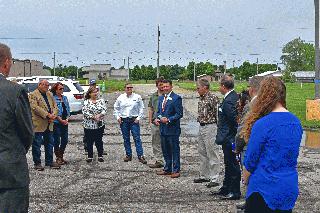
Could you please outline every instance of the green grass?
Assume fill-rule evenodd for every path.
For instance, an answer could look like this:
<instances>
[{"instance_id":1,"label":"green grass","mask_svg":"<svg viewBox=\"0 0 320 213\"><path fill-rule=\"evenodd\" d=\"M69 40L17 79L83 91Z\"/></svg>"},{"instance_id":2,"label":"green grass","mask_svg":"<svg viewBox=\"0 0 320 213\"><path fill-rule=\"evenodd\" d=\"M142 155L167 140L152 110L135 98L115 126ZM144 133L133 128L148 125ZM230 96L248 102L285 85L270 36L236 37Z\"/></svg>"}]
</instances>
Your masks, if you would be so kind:
<instances>
[{"instance_id":1,"label":"green grass","mask_svg":"<svg viewBox=\"0 0 320 213\"><path fill-rule=\"evenodd\" d=\"M306 100L309 99L314 99L314 84L312 83L306 83L302 84L302 88L300 83L286 83L287 91L287 106L288 110L297 116L300 120L304 128L320 128L320 122L318 121L306 121ZM182 88L190 90L195 90L196 86L194 82L181 82L177 83L177 85ZM238 82L235 89L237 92L241 92L242 90L247 88L247 83L245 82ZM218 87L219 87L218 83L212 83L210 89L213 91L218 91Z\"/></svg>"}]
</instances>

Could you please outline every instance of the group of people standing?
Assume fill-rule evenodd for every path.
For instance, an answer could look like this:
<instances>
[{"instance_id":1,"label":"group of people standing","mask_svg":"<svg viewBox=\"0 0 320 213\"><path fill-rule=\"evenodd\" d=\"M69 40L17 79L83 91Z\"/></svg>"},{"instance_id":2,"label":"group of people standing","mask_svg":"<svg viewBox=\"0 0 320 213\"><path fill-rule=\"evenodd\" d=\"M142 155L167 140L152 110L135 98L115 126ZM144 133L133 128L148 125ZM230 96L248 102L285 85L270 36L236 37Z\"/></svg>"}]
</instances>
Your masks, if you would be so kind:
<instances>
[{"instance_id":1,"label":"group of people standing","mask_svg":"<svg viewBox=\"0 0 320 213\"><path fill-rule=\"evenodd\" d=\"M218 99L209 90L209 82L204 79L200 79L197 84L197 90L200 96L198 107L198 120L200 124L198 144L200 159L200 178L194 179L195 183L209 182L206 187L212 187L220 185L216 182L219 174L219 158L217 145L221 145L223 150L225 170L222 187L217 191L211 193L212 196L218 196L222 199L231 200L240 200L241 167L242 169L242 182L247 187L246 202L236 207L248 213L292 212L298 196L298 184L297 161L303 131L299 119L286 109L286 86L278 77L254 77L249 80L248 91L241 93L240 97L234 90L234 82L231 76L223 76L220 81L220 92L224 96L221 104L217 107ZM244 159L239 155L244 153ZM250 97L249 101L246 97Z\"/></svg>"},{"instance_id":2,"label":"group of people standing","mask_svg":"<svg viewBox=\"0 0 320 213\"><path fill-rule=\"evenodd\" d=\"M273 77L263 79L253 78L249 81L249 95L251 99L246 102L239 101L239 96L234 90L234 79L230 76L226 75L221 78L219 90L223 96L222 103L210 90L210 83L204 79L197 80L197 91L200 96L198 104L198 119L199 124L198 147L200 159L199 176L193 183L207 183L207 188L219 186L220 161L219 156L219 146L222 146L224 162L224 179L221 187L210 195L229 200L239 200L241 195L240 186L242 169L242 181L247 188L245 205L242 207L246 213L281 212L292 212L298 196L298 184L297 161L302 134L302 128L299 119L286 109L286 86L280 79ZM63 158L68 140L68 119L70 115L70 107L67 99L63 94L64 85L60 83L54 84L50 93L48 80L40 81L36 90L28 95L25 89L17 84L6 80L12 64L12 55L9 47L0 43L0 98L3 102L0 106L0 212L27 212L29 204L29 175L26 154L31 146L35 170L44 171L41 161L41 144L45 145L45 166L55 169L68 162ZM148 105L149 109L148 120L152 130L152 145L155 162L149 165L152 168L163 168L155 174L176 178L180 177L180 120L183 116L182 97L172 92L172 81L159 78L156 82L157 90L150 98ZM125 93L119 96L114 105L114 115L120 126L124 142L125 153L124 162L132 161L132 153L130 139L130 131L133 137L139 162L146 164L140 134L140 122L143 115L144 104L140 95L133 93L133 85L128 82L125 86ZM102 138L105 127L104 118L107 112L105 101L99 98L97 86L92 85L86 93L83 108L83 124L88 154L86 161L90 164L93 160L93 143L97 149L99 162L103 162L103 143ZM239 158L240 153L244 153L244 159ZM53 161L53 149L57 160Z\"/></svg>"}]
</instances>

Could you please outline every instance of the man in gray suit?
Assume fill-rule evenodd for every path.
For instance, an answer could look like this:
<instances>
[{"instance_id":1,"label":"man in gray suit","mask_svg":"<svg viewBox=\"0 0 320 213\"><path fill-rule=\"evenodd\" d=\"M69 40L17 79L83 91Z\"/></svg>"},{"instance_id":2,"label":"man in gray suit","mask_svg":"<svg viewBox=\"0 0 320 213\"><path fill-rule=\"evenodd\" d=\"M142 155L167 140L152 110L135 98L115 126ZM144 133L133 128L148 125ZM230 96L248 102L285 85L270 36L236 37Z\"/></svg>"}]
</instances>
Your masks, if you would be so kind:
<instances>
[{"instance_id":1,"label":"man in gray suit","mask_svg":"<svg viewBox=\"0 0 320 213\"><path fill-rule=\"evenodd\" d=\"M9 47L0 43L0 98L1 102L0 107L0 212L8 212L12 213L19 212L28 212L29 202L29 174L26 156L26 154L32 143L33 133L30 106L26 90L21 86L13 82L6 80L6 78L9 74L10 68L12 64L12 55Z\"/></svg>"}]
</instances>

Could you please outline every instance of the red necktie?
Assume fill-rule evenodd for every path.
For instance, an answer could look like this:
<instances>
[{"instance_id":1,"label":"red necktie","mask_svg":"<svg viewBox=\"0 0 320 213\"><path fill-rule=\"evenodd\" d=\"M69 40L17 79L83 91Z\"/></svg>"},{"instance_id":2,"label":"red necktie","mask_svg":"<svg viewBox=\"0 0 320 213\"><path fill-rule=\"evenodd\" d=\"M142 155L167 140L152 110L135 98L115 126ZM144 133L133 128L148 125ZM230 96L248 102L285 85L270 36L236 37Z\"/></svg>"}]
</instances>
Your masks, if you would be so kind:
<instances>
[{"instance_id":1,"label":"red necktie","mask_svg":"<svg viewBox=\"0 0 320 213\"><path fill-rule=\"evenodd\" d=\"M167 95L166 93L163 101L162 104L162 112L164 112L164 110L167 100Z\"/></svg>"}]
</instances>

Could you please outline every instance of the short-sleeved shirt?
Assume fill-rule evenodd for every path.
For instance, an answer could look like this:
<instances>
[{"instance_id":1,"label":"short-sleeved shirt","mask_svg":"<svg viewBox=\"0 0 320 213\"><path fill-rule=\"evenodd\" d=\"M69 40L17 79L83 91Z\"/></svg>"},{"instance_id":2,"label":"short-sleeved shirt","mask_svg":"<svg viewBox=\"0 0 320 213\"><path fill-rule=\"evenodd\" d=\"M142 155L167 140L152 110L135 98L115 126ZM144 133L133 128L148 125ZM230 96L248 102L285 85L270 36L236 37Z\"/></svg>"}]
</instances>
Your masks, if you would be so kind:
<instances>
[{"instance_id":1,"label":"short-sleeved shirt","mask_svg":"<svg viewBox=\"0 0 320 213\"><path fill-rule=\"evenodd\" d=\"M153 112L153 117L152 115L153 120L157 118L158 105L158 101L159 97L158 92L156 92L152 94L149 100L148 107L151 108L152 108Z\"/></svg>"},{"instance_id":2,"label":"short-sleeved shirt","mask_svg":"<svg viewBox=\"0 0 320 213\"><path fill-rule=\"evenodd\" d=\"M197 121L200 123L207 123L205 124L212 123L216 123L217 121L217 110L219 102L219 100L217 96L209 92L208 91L205 95L201 96L200 96L198 104L198 116Z\"/></svg>"}]
</instances>

